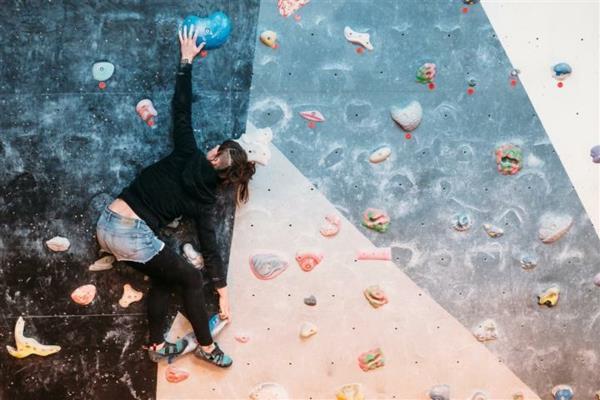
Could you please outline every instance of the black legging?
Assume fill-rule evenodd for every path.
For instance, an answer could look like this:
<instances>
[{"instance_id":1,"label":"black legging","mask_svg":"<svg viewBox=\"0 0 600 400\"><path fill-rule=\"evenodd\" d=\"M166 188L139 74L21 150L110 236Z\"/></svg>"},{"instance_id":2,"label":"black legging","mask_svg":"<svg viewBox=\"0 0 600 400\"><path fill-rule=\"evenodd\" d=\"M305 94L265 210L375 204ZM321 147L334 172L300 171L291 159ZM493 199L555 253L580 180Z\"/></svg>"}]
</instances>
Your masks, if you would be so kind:
<instances>
[{"instance_id":1,"label":"black legging","mask_svg":"<svg viewBox=\"0 0 600 400\"><path fill-rule=\"evenodd\" d=\"M164 342L165 324L167 319L169 302L172 292L178 287L182 288L184 311L193 328L196 337L200 345L207 346L213 343L209 328L208 320L203 291L203 281L201 272L191 265L181 256L165 245L160 252L145 264L131 261L125 262L132 267L150 277L152 285L147 296L147 310L151 345Z\"/></svg>"}]
</instances>

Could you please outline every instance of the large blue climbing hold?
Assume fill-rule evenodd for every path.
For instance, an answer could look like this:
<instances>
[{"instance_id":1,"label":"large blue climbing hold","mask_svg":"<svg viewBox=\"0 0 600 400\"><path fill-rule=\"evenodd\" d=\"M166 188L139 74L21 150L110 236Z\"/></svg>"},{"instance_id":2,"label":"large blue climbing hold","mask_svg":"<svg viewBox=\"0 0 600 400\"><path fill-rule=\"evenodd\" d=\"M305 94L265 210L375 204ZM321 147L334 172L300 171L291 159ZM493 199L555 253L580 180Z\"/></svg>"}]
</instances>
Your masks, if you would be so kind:
<instances>
[{"instance_id":1,"label":"large blue climbing hold","mask_svg":"<svg viewBox=\"0 0 600 400\"><path fill-rule=\"evenodd\" d=\"M202 18L192 15L186 17L183 22L182 27L185 26L189 27L194 26L198 32L197 45L203 42L206 43L204 48L209 50L219 48L228 40L231 30L231 19L224 13L219 11L211 14L207 17Z\"/></svg>"}]
</instances>

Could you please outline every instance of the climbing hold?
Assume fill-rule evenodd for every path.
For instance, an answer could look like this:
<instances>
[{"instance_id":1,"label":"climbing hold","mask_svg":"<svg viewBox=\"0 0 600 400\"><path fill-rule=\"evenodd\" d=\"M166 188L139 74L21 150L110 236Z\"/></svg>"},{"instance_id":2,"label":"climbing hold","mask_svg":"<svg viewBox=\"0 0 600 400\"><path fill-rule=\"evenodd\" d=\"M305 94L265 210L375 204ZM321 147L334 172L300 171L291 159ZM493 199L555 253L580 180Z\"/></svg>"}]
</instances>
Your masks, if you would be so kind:
<instances>
[{"instance_id":1,"label":"climbing hold","mask_svg":"<svg viewBox=\"0 0 600 400\"><path fill-rule=\"evenodd\" d=\"M373 47L370 41L370 35L367 33L363 33L357 32L350 28L347 25L344 29L344 33L345 37L349 42L360 45L369 50L373 50Z\"/></svg>"},{"instance_id":2,"label":"climbing hold","mask_svg":"<svg viewBox=\"0 0 600 400\"><path fill-rule=\"evenodd\" d=\"M389 216L383 211L376 209L372 208L368 208L363 214L363 218L362 225L368 228L376 231L382 233L386 232L389 226L390 222Z\"/></svg>"},{"instance_id":3,"label":"climbing hold","mask_svg":"<svg viewBox=\"0 0 600 400\"><path fill-rule=\"evenodd\" d=\"M558 286L552 286L544 291L544 292L538 295L538 304L547 306L552 307L556 305L559 299L560 289Z\"/></svg>"},{"instance_id":4,"label":"climbing hold","mask_svg":"<svg viewBox=\"0 0 600 400\"><path fill-rule=\"evenodd\" d=\"M323 254L318 252L297 252L295 257L301 269L306 272L312 271L316 265L317 265L321 262L323 258Z\"/></svg>"},{"instance_id":5,"label":"climbing hold","mask_svg":"<svg viewBox=\"0 0 600 400\"><path fill-rule=\"evenodd\" d=\"M358 358L359 367L365 372L381 367L385 366L385 360L382 352L380 348L375 348L361 354Z\"/></svg>"},{"instance_id":6,"label":"climbing hold","mask_svg":"<svg viewBox=\"0 0 600 400\"><path fill-rule=\"evenodd\" d=\"M513 77L518 77L518 75L522 72L518 69L515 68L511 70L510 75Z\"/></svg>"},{"instance_id":7,"label":"climbing hold","mask_svg":"<svg viewBox=\"0 0 600 400\"><path fill-rule=\"evenodd\" d=\"M391 154L391 148L387 146L382 146L373 151L369 157L369 161L372 163L379 163L385 161Z\"/></svg>"},{"instance_id":8,"label":"climbing hold","mask_svg":"<svg viewBox=\"0 0 600 400\"><path fill-rule=\"evenodd\" d=\"M488 397L487 396L484 392L480 391L477 391L472 395L470 400L487 400Z\"/></svg>"},{"instance_id":9,"label":"climbing hold","mask_svg":"<svg viewBox=\"0 0 600 400\"><path fill-rule=\"evenodd\" d=\"M525 270L531 270L535 268L538 264L538 261L536 257L531 255L523 255L520 261L522 268Z\"/></svg>"},{"instance_id":10,"label":"climbing hold","mask_svg":"<svg viewBox=\"0 0 600 400\"><path fill-rule=\"evenodd\" d=\"M374 308L378 308L388 303L388 299L386 295L381 288L377 285L372 285L363 291L364 296L368 301Z\"/></svg>"},{"instance_id":11,"label":"climbing hold","mask_svg":"<svg viewBox=\"0 0 600 400\"><path fill-rule=\"evenodd\" d=\"M202 254L196 251L190 243L183 244L183 251L184 255L188 262L198 269L204 268L204 260Z\"/></svg>"},{"instance_id":12,"label":"climbing hold","mask_svg":"<svg viewBox=\"0 0 600 400\"><path fill-rule=\"evenodd\" d=\"M540 227L538 232L540 240L544 243L549 244L556 242L560 239L569 231L573 224L573 218L568 215L558 215L550 213L545 213L540 220Z\"/></svg>"},{"instance_id":13,"label":"climbing hold","mask_svg":"<svg viewBox=\"0 0 600 400\"><path fill-rule=\"evenodd\" d=\"M301 327L300 332L300 337L303 338L308 338L316 334L318 330L316 326L316 325L313 324L309 322L304 322Z\"/></svg>"},{"instance_id":14,"label":"climbing hold","mask_svg":"<svg viewBox=\"0 0 600 400\"><path fill-rule=\"evenodd\" d=\"M309 125L308 123L309 128L314 128L316 127L316 123L324 122L325 120L324 116L318 111L316 110L309 110L307 111L303 111L299 113L303 118L309 121Z\"/></svg>"},{"instance_id":15,"label":"climbing hold","mask_svg":"<svg viewBox=\"0 0 600 400\"><path fill-rule=\"evenodd\" d=\"M82 305L86 305L90 304L93 300L95 296L96 292L96 286L91 284L81 286L74 290L71 294L71 299L76 303Z\"/></svg>"},{"instance_id":16,"label":"climbing hold","mask_svg":"<svg viewBox=\"0 0 600 400\"><path fill-rule=\"evenodd\" d=\"M473 87L469 87L468 89L467 87L467 94L469 95L473 95L475 93L475 89Z\"/></svg>"},{"instance_id":17,"label":"climbing hold","mask_svg":"<svg viewBox=\"0 0 600 400\"><path fill-rule=\"evenodd\" d=\"M600 163L600 145L596 145L590 149L590 156L592 157L592 161L595 163Z\"/></svg>"},{"instance_id":18,"label":"climbing hold","mask_svg":"<svg viewBox=\"0 0 600 400\"><path fill-rule=\"evenodd\" d=\"M365 398L363 393L363 389L361 384L357 383L353 383L351 384L346 384L340 387L336 392L336 400L364 400Z\"/></svg>"},{"instance_id":19,"label":"climbing hold","mask_svg":"<svg viewBox=\"0 0 600 400\"><path fill-rule=\"evenodd\" d=\"M416 78L418 82L423 84L427 83L428 84L432 83L436 75L436 65L433 63L424 63L417 71Z\"/></svg>"},{"instance_id":20,"label":"climbing hold","mask_svg":"<svg viewBox=\"0 0 600 400\"><path fill-rule=\"evenodd\" d=\"M153 117L157 116L157 112L153 105L152 101L148 99L144 99L139 101L136 106L136 110L140 117L146 122L148 126L153 126L155 122Z\"/></svg>"},{"instance_id":21,"label":"climbing hold","mask_svg":"<svg viewBox=\"0 0 600 400\"><path fill-rule=\"evenodd\" d=\"M187 16L184 20L181 28L194 26L195 30L198 34L196 44L199 45L204 42L205 44L204 49L209 50L217 48L223 45L228 39L232 28L230 18L224 13L219 11L211 14L207 17L201 18L193 15Z\"/></svg>"},{"instance_id":22,"label":"climbing hold","mask_svg":"<svg viewBox=\"0 0 600 400\"><path fill-rule=\"evenodd\" d=\"M423 114L423 110L420 103L417 101L412 101L405 107L399 107L395 106L391 107L390 111L392 119L405 131L411 132L415 130L420 124L422 119Z\"/></svg>"},{"instance_id":23,"label":"climbing hold","mask_svg":"<svg viewBox=\"0 0 600 400\"><path fill-rule=\"evenodd\" d=\"M320 228L320 232L323 236L328 237L335 236L339 231L341 223L340 217L334 214L325 216L326 223Z\"/></svg>"},{"instance_id":24,"label":"climbing hold","mask_svg":"<svg viewBox=\"0 0 600 400\"><path fill-rule=\"evenodd\" d=\"M600 391L597 391L595 394L596 400L600 400Z\"/></svg>"},{"instance_id":25,"label":"climbing hold","mask_svg":"<svg viewBox=\"0 0 600 400\"><path fill-rule=\"evenodd\" d=\"M552 394L554 398L554 400L570 400L573 398L574 394L573 390L570 386L566 385L556 385L552 390Z\"/></svg>"},{"instance_id":26,"label":"climbing hold","mask_svg":"<svg viewBox=\"0 0 600 400\"><path fill-rule=\"evenodd\" d=\"M469 87L475 87L477 84L477 82L475 78L472 77L467 80L467 82Z\"/></svg>"},{"instance_id":27,"label":"climbing hold","mask_svg":"<svg viewBox=\"0 0 600 400\"><path fill-rule=\"evenodd\" d=\"M566 63L561 63L557 64L552 67L553 77L557 80L561 81L564 80L570 76L572 72L572 69L570 65Z\"/></svg>"},{"instance_id":28,"label":"climbing hold","mask_svg":"<svg viewBox=\"0 0 600 400\"><path fill-rule=\"evenodd\" d=\"M105 61L101 61L93 64L92 69L92 74L94 79L102 82L107 80L113 75L115 68L113 64L109 62Z\"/></svg>"},{"instance_id":29,"label":"climbing hold","mask_svg":"<svg viewBox=\"0 0 600 400\"><path fill-rule=\"evenodd\" d=\"M183 369L175 367L172 365L168 365L168 366L165 371L165 377L168 382L173 383L178 383L182 381L187 379L189 376L189 372Z\"/></svg>"},{"instance_id":30,"label":"climbing hold","mask_svg":"<svg viewBox=\"0 0 600 400\"><path fill-rule=\"evenodd\" d=\"M471 226L472 223L469 215L464 213L458 213L453 216L452 225L452 227L457 231L464 231L468 230Z\"/></svg>"},{"instance_id":31,"label":"climbing hold","mask_svg":"<svg viewBox=\"0 0 600 400\"><path fill-rule=\"evenodd\" d=\"M269 47L274 49L278 48L277 39L277 35L275 32L267 30L267 31L262 32L260 35L260 41L265 45Z\"/></svg>"},{"instance_id":32,"label":"climbing hold","mask_svg":"<svg viewBox=\"0 0 600 400\"><path fill-rule=\"evenodd\" d=\"M139 301L142 299L143 293L134 289L130 284L125 284L123 287L124 291L122 296L119 301L119 305L124 308L127 308L131 303Z\"/></svg>"},{"instance_id":33,"label":"climbing hold","mask_svg":"<svg viewBox=\"0 0 600 400\"><path fill-rule=\"evenodd\" d=\"M495 238L501 237L504 233L503 229L500 228L496 226L489 224L484 224L483 226L485 231L490 237Z\"/></svg>"},{"instance_id":34,"label":"climbing hold","mask_svg":"<svg viewBox=\"0 0 600 400\"><path fill-rule=\"evenodd\" d=\"M269 252L267 253L258 253L250 257L250 267L255 276L259 279L264 280L272 279L276 277L286 270L289 264L284 256L275 252Z\"/></svg>"},{"instance_id":35,"label":"climbing hold","mask_svg":"<svg viewBox=\"0 0 600 400\"><path fill-rule=\"evenodd\" d=\"M268 127L264 128L257 128L248 120L246 127L246 132L236 141L245 149L249 162L256 162L262 165L266 165L271 158L271 151L269 146L273 138L273 134L271 128Z\"/></svg>"},{"instance_id":36,"label":"climbing hold","mask_svg":"<svg viewBox=\"0 0 600 400\"><path fill-rule=\"evenodd\" d=\"M278 7L279 11L282 16L287 17L295 12L310 2L310 0L278 0Z\"/></svg>"},{"instance_id":37,"label":"climbing hold","mask_svg":"<svg viewBox=\"0 0 600 400\"><path fill-rule=\"evenodd\" d=\"M523 153L520 147L516 145L512 144L504 144L496 149L495 153L497 166L499 172L504 175L513 175L517 173L521 170L522 166Z\"/></svg>"},{"instance_id":38,"label":"climbing hold","mask_svg":"<svg viewBox=\"0 0 600 400\"><path fill-rule=\"evenodd\" d=\"M268 382L266 383L262 383L253 388L249 395L249 400L289 400L289 396L287 392L284 387L279 384L275 383Z\"/></svg>"},{"instance_id":39,"label":"climbing hold","mask_svg":"<svg viewBox=\"0 0 600 400\"><path fill-rule=\"evenodd\" d=\"M45 242L47 247L51 250L55 252L62 252L67 251L70 246L70 241L66 238L60 236L56 236L51 239Z\"/></svg>"},{"instance_id":40,"label":"climbing hold","mask_svg":"<svg viewBox=\"0 0 600 400\"><path fill-rule=\"evenodd\" d=\"M478 326L474 331L474 335L478 341L483 342L489 341L497 339L498 334L497 333L497 328L495 323L492 319L487 319L478 325Z\"/></svg>"},{"instance_id":41,"label":"climbing hold","mask_svg":"<svg viewBox=\"0 0 600 400\"><path fill-rule=\"evenodd\" d=\"M391 247L383 247L385 248L365 249L359 250L357 254L357 260L384 260L389 261L392 257Z\"/></svg>"},{"instance_id":42,"label":"climbing hold","mask_svg":"<svg viewBox=\"0 0 600 400\"><path fill-rule=\"evenodd\" d=\"M243 344L247 343L250 339L250 337L249 336L245 334L240 334L242 335L238 335L234 336L235 340Z\"/></svg>"},{"instance_id":43,"label":"climbing hold","mask_svg":"<svg viewBox=\"0 0 600 400\"><path fill-rule=\"evenodd\" d=\"M310 295L309 297L304 298L304 303L309 306L315 306L317 303L316 297L314 295Z\"/></svg>"},{"instance_id":44,"label":"climbing hold","mask_svg":"<svg viewBox=\"0 0 600 400\"><path fill-rule=\"evenodd\" d=\"M480 1L478 0L463 0L463 3L469 5L473 5L478 3Z\"/></svg>"},{"instance_id":45,"label":"climbing hold","mask_svg":"<svg viewBox=\"0 0 600 400\"><path fill-rule=\"evenodd\" d=\"M432 387L429 392L429 396L431 400L450 400L450 387L447 385L437 385L433 387Z\"/></svg>"},{"instance_id":46,"label":"climbing hold","mask_svg":"<svg viewBox=\"0 0 600 400\"><path fill-rule=\"evenodd\" d=\"M102 257L96 261L88 267L88 270L94 272L108 270L112 268L113 268L113 264L116 260L114 256L110 255L109 255Z\"/></svg>"},{"instance_id":47,"label":"climbing hold","mask_svg":"<svg viewBox=\"0 0 600 400\"><path fill-rule=\"evenodd\" d=\"M33 354L41 356L47 356L56 353L61 350L61 347L56 345L48 345L40 344L36 339L24 336L23 334L25 321L22 317L19 317L16 323L14 332L16 348L7 345L6 348L10 355L16 358L23 358Z\"/></svg>"},{"instance_id":48,"label":"climbing hold","mask_svg":"<svg viewBox=\"0 0 600 400\"><path fill-rule=\"evenodd\" d=\"M595 285L600 287L600 273L599 273L594 276L593 281Z\"/></svg>"}]
</instances>

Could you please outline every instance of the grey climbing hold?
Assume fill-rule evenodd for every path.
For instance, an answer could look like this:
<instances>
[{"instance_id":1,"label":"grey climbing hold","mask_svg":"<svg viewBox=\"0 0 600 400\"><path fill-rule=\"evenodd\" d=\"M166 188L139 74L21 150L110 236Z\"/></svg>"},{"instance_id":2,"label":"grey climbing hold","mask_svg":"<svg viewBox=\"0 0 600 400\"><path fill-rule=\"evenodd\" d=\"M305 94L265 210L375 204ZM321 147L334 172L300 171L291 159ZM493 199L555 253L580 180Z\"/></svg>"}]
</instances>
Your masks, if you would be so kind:
<instances>
[{"instance_id":1,"label":"grey climbing hold","mask_svg":"<svg viewBox=\"0 0 600 400\"><path fill-rule=\"evenodd\" d=\"M523 255L520 261L522 268L525 270L531 270L535 268L538 264L538 261L536 257L532 255Z\"/></svg>"},{"instance_id":2,"label":"grey climbing hold","mask_svg":"<svg viewBox=\"0 0 600 400\"><path fill-rule=\"evenodd\" d=\"M92 70L92 74L94 79L98 81L105 81L109 79L113 75L115 68L113 64L105 61L100 61L102 62L97 62L93 65Z\"/></svg>"},{"instance_id":3,"label":"grey climbing hold","mask_svg":"<svg viewBox=\"0 0 600 400\"><path fill-rule=\"evenodd\" d=\"M453 216L452 224L453 228L457 231L465 231L469 229L471 225L472 224L471 219L468 214L462 213L458 213Z\"/></svg>"},{"instance_id":4,"label":"grey climbing hold","mask_svg":"<svg viewBox=\"0 0 600 400\"><path fill-rule=\"evenodd\" d=\"M304 298L304 303L309 306L315 306L317 303L316 297L314 295L310 295L309 297Z\"/></svg>"},{"instance_id":5,"label":"grey climbing hold","mask_svg":"<svg viewBox=\"0 0 600 400\"><path fill-rule=\"evenodd\" d=\"M436 385L431 388L429 392L429 396L431 400L450 400L450 387L447 385Z\"/></svg>"},{"instance_id":6,"label":"grey climbing hold","mask_svg":"<svg viewBox=\"0 0 600 400\"><path fill-rule=\"evenodd\" d=\"M405 107L401 107L395 106L391 107L390 111L392 119L404 130L409 132L413 131L420 125L422 118L423 114L423 110L420 103L417 101L412 101Z\"/></svg>"},{"instance_id":7,"label":"grey climbing hold","mask_svg":"<svg viewBox=\"0 0 600 400\"><path fill-rule=\"evenodd\" d=\"M489 224L484 224L483 226L485 231L490 237L495 238L501 237L504 233L504 231L500 228L496 226Z\"/></svg>"},{"instance_id":8,"label":"grey climbing hold","mask_svg":"<svg viewBox=\"0 0 600 400\"><path fill-rule=\"evenodd\" d=\"M590 149L590 156L592 157L592 161L595 163L600 163L600 145L596 145Z\"/></svg>"},{"instance_id":9,"label":"grey climbing hold","mask_svg":"<svg viewBox=\"0 0 600 400\"><path fill-rule=\"evenodd\" d=\"M539 237L542 242L548 244L554 243L563 237L570 229L574 222L572 217L568 215L559 215L551 213L545 213L540 220Z\"/></svg>"}]
</instances>

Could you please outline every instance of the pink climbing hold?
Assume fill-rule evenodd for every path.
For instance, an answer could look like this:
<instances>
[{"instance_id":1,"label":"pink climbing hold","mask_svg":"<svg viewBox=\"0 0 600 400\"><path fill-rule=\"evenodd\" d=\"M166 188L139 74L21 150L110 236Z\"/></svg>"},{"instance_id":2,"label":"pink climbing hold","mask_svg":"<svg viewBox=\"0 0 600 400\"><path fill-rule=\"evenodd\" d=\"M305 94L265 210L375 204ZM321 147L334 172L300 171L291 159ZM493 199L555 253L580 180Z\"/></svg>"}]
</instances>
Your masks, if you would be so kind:
<instances>
[{"instance_id":1,"label":"pink climbing hold","mask_svg":"<svg viewBox=\"0 0 600 400\"><path fill-rule=\"evenodd\" d=\"M390 247L384 247L386 248L365 249L359 250L357 256L357 260L383 260L388 261L392 259L392 253Z\"/></svg>"},{"instance_id":2,"label":"pink climbing hold","mask_svg":"<svg viewBox=\"0 0 600 400\"><path fill-rule=\"evenodd\" d=\"M95 296L96 292L96 286L91 284L81 286L74 290L71 294L71 299L76 303L80 305L86 305L90 304L93 300Z\"/></svg>"},{"instance_id":3,"label":"pink climbing hold","mask_svg":"<svg viewBox=\"0 0 600 400\"><path fill-rule=\"evenodd\" d=\"M309 110L307 111L303 111L299 113L301 117L309 121L308 127L312 129L316 128L316 123L319 122L324 122L325 120L324 116L318 111L316 110Z\"/></svg>"},{"instance_id":4,"label":"pink climbing hold","mask_svg":"<svg viewBox=\"0 0 600 400\"><path fill-rule=\"evenodd\" d=\"M173 366L174 365L170 365L166 368L165 373L165 377L168 382L173 383L178 383L182 381L187 379L189 376L189 372L183 369L178 368Z\"/></svg>"},{"instance_id":5,"label":"pink climbing hold","mask_svg":"<svg viewBox=\"0 0 600 400\"><path fill-rule=\"evenodd\" d=\"M359 367L365 372L381 367L385 366L385 360L382 352L380 348L375 348L361 354L358 358Z\"/></svg>"},{"instance_id":6,"label":"pink climbing hold","mask_svg":"<svg viewBox=\"0 0 600 400\"><path fill-rule=\"evenodd\" d=\"M320 231L321 235L327 237L331 237L336 235L339 231L341 223L340 217L336 215L327 215L325 218L326 222L324 226L321 227Z\"/></svg>"},{"instance_id":7,"label":"pink climbing hold","mask_svg":"<svg viewBox=\"0 0 600 400\"><path fill-rule=\"evenodd\" d=\"M301 269L306 272L312 271L323 259L323 254L315 252L298 252L295 257Z\"/></svg>"},{"instance_id":8,"label":"pink climbing hold","mask_svg":"<svg viewBox=\"0 0 600 400\"><path fill-rule=\"evenodd\" d=\"M283 17L287 17L291 15L298 10L310 2L310 0L278 0L278 8L280 13Z\"/></svg>"},{"instance_id":9,"label":"pink climbing hold","mask_svg":"<svg viewBox=\"0 0 600 400\"><path fill-rule=\"evenodd\" d=\"M562 82L558 82L557 85L558 88L562 88L564 85L564 83Z\"/></svg>"},{"instance_id":10,"label":"pink climbing hold","mask_svg":"<svg viewBox=\"0 0 600 400\"><path fill-rule=\"evenodd\" d=\"M137 103L136 110L140 117L150 126L154 126L154 117L157 116L157 112L153 105L151 100L145 99Z\"/></svg>"}]
</instances>

